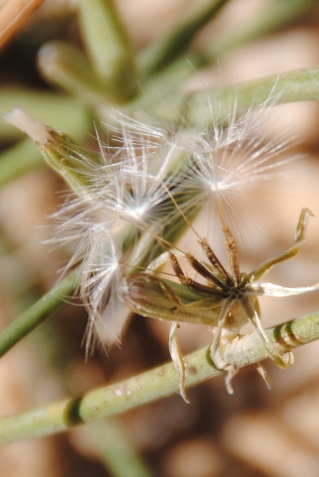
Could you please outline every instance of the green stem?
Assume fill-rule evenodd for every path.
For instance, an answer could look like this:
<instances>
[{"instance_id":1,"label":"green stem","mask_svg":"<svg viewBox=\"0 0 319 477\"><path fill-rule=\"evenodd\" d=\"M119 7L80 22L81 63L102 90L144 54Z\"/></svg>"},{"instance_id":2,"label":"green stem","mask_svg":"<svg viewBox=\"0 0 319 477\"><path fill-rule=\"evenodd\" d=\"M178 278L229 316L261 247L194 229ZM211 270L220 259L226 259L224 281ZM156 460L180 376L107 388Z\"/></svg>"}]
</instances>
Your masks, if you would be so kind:
<instances>
[{"instance_id":1,"label":"green stem","mask_svg":"<svg viewBox=\"0 0 319 477\"><path fill-rule=\"evenodd\" d=\"M65 300L71 296L74 290L79 271L76 269L65 278L62 280L45 295L18 318L6 327L0 334L0 357L10 350L13 346L30 333L45 320L65 304Z\"/></svg>"},{"instance_id":2,"label":"green stem","mask_svg":"<svg viewBox=\"0 0 319 477\"><path fill-rule=\"evenodd\" d=\"M99 80L95 75L85 57L80 51L66 43L59 41L54 41L44 45L40 50L38 56L38 62L39 68L44 77L51 83L55 84L73 96L77 98L83 103L92 108L99 108L101 105L109 103L107 96L107 89Z\"/></svg>"},{"instance_id":3,"label":"green stem","mask_svg":"<svg viewBox=\"0 0 319 477\"><path fill-rule=\"evenodd\" d=\"M112 0L79 0L79 17L83 35L83 39L90 58L93 68L101 80L108 88L108 94L114 94L117 99L121 101L127 99L132 96L135 92L137 84L135 80L135 66L129 40L120 18Z\"/></svg>"},{"instance_id":4,"label":"green stem","mask_svg":"<svg viewBox=\"0 0 319 477\"><path fill-rule=\"evenodd\" d=\"M141 77L143 81L156 72L162 69L185 52L191 42L200 29L204 27L217 13L228 0L201 0L192 3L190 7L170 32L148 47L140 54L139 63Z\"/></svg>"},{"instance_id":5,"label":"green stem","mask_svg":"<svg viewBox=\"0 0 319 477\"><path fill-rule=\"evenodd\" d=\"M14 416L5 417L0 420L0 444L4 445L9 443L66 431L79 424L86 423L125 412L143 405L177 393L179 388L178 384L177 373L172 363L169 363L119 383L96 389L79 398L69 398L62 401ZM287 351L315 340L319 338L319 310L266 330L268 337L280 352ZM223 357L227 362L235 362L241 367L266 359L267 353L255 332L235 339L224 352ZM221 374L212 364L209 355L209 350L205 347L185 357L187 373L185 383L186 387L194 386L206 380Z\"/></svg>"},{"instance_id":6,"label":"green stem","mask_svg":"<svg viewBox=\"0 0 319 477\"><path fill-rule=\"evenodd\" d=\"M134 100L137 108L148 108L157 100L165 97L173 91L195 71L214 63L226 53L264 35L268 34L288 24L315 5L314 0L282 0L271 5L242 26L237 26L232 30L219 35L215 41L208 41L206 45L197 51L188 50L184 56L180 50L178 56L174 57L170 49L179 38L183 31L183 19L178 26L163 39L152 45L141 54L140 62L142 70L141 76L153 73L152 80L143 84L143 94ZM169 58L171 63L161 70L158 65L162 63L164 58ZM191 23L188 29L192 30ZM185 24L186 30L183 34L186 35L187 29ZM149 61L149 65L143 65ZM195 19L194 32L196 27ZM195 8L199 8L197 3ZM142 73L144 68L146 72Z\"/></svg>"},{"instance_id":7,"label":"green stem","mask_svg":"<svg viewBox=\"0 0 319 477\"><path fill-rule=\"evenodd\" d=\"M208 89L188 94L176 93L169 95L150 108L146 109L146 115L141 114L139 119L144 120L154 116L155 121L161 120L170 125L174 124L178 125L182 120L183 124L194 126L200 130L216 123L226 121L230 114L233 115L235 110L236 114L240 115L251 109L261 108L261 107L300 101L319 100L319 66L300 70L287 72L276 75L272 75L256 80L218 89ZM133 110L137 108L135 102L123 111L128 115L133 114Z\"/></svg>"}]
</instances>

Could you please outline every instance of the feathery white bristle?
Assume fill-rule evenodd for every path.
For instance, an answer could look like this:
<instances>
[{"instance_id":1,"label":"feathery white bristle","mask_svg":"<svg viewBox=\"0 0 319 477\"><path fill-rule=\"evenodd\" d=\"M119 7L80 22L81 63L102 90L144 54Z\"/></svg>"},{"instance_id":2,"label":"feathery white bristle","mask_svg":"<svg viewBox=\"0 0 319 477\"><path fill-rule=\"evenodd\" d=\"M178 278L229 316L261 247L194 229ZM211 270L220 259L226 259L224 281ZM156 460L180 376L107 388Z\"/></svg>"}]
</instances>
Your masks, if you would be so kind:
<instances>
[{"instance_id":1,"label":"feathery white bristle","mask_svg":"<svg viewBox=\"0 0 319 477\"><path fill-rule=\"evenodd\" d=\"M37 121L23 110L19 108L15 108L10 112L5 114L4 118L7 122L28 135L38 144L43 144L48 141L51 137L50 133L47 127L43 124Z\"/></svg>"},{"instance_id":2,"label":"feathery white bristle","mask_svg":"<svg viewBox=\"0 0 319 477\"><path fill-rule=\"evenodd\" d=\"M101 161L99 165L88 160L86 164L87 183L85 195L66 203L54 217L57 222L56 235L52 241L60 243L76 242L77 246L68 266L70 269L75 263L82 262L82 273L79 288L82 299L88 310L90 319L87 335L88 347L94 339L94 328L108 344L117 339L125 322L125 313L121 308L118 292L123 277L135 267L147 267L162 251L160 238L170 227L174 228L178 220L185 224L184 215L191 221L194 208L208 207L211 215L217 196L227 218L239 216L240 204L247 192L264 184L266 188L278 174L285 162L278 156L288 145L280 139L262 142L258 137L258 129L263 119L264 110L256 113L248 113L239 119L232 116L228 127L217 125L201 130L182 128L178 131L141 124L124 116L119 116L116 133L122 144L113 151L106 147L98 137L101 153ZM14 113L13 123L24 123L24 113ZM48 133L43 125L38 134L42 138ZM30 130L38 127L35 121ZM116 320L119 312L121 319ZM81 160L86 161L85 154Z\"/></svg>"}]
</instances>

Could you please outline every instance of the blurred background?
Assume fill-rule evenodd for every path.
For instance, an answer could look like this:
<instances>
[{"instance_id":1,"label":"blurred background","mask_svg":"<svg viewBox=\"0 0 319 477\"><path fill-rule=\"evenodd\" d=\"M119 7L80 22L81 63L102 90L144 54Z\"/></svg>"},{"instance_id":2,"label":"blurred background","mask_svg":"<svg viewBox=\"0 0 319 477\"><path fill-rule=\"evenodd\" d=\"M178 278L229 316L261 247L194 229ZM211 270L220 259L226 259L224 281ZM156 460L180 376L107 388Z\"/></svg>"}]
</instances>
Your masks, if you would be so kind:
<instances>
[{"instance_id":1,"label":"blurred background","mask_svg":"<svg viewBox=\"0 0 319 477\"><path fill-rule=\"evenodd\" d=\"M265 362L272 386L270 392L253 367L242 369L234 381L235 395L227 395L222 376L189 390L190 405L178 395L155 403L113 419L77 428L66 434L11 445L0 449L1 476L66 477L99 476L210 477L235 476L256 477L316 477L319 473L319 346L316 342L295 350L295 364L283 372L270 361ZM86 363L83 346L86 318L85 310L74 300L9 352L0 362L0 415L8 415L53 402L66 396L78 396L95 387L127 378L169 360L168 343L169 324L135 316L131 322L119 348L110 349L109 357L98 351ZM49 247L42 244L49 215L59 208L67 186L40 158L34 146L0 120L1 155L0 160L0 321L2 329L53 286L66 258L62 252L51 253ZM49 41L62 40L84 52L83 38L78 18L78 1L45 0L2 48L0 55L0 110L2 114L15 106L22 107L39 119L68 133L83 145L92 147L94 131L93 121L101 119L96 110L80 97L73 97L50 80L50 65L45 63L48 50L40 49ZM311 101L276 107L272 127L279 134L296 137L291 153L300 155L300 159L287 166L287 178L283 176L268 199L269 211L257 236L248 227L249 251L241 250L242 271L250 271L253 266L292 245L296 223L302 207L309 207L315 215L310 222L305 246L297 258L272 270L268 280L286 286L302 286L315 283L319 280L319 222L318 103ZM314 66L319 63L319 7L317 1L291 2L296 13L240 43L221 48L216 62L181 83L181 90L214 86L218 87L292 70ZM192 0L115 0L115 4L127 32L132 51L139 52L166 33L196 1ZM192 56L202 45L222 43L234 31L247 30L260 21L278 4L290 3L279 0L232 0L227 1L192 43ZM319 295L315 293L295 298L260 300L265 328L319 308ZM211 342L211 335L205 327L182 325L180 336L183 352L187 353ZM1 0L2 9L9 2Z\"/></svg>"}]
</instances>

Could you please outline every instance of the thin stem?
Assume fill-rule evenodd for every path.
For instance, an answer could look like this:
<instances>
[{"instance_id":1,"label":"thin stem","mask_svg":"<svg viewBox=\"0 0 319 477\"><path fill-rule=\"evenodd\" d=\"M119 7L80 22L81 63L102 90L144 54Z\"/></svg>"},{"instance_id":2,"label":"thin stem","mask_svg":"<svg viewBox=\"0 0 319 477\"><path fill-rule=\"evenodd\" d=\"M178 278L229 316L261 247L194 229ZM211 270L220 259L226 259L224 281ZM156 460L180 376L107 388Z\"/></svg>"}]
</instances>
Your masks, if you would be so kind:
<instances>
[{"instance_id":1,"label":"thin stem","mask_svg":"<svg viewBox=\"0 0 319 477\"><path fill-rule=\"evenodd\" d=\"M162 39L142 52L140 60L141 74L141 79L148 74L152 73L152 81L145 81L143 85L143 93L135 101L136 106L147 109L159 99L163 99L188 78L193 72L212 64L226 53L264 35L268 34L288 24L315 5L314 0L285 0L267 6L264 10L243 25L222 33L216 40L207 42L201 49L194 51L190 49L183 55L179 50L179 55L174 56L170 50L182 34L186 35L189 27L189 33L194 32L201 26L195 22L195 26L190 25L193 19L189 18L190 26L183 25L184 17L180 22L180 26L175 28ZM171 63L162 69L158 66L165 60ZM201 6L196 3L196 8L200 11ZM189 46L187 41L182 45ZM193 38L190 34L188 41ZM187 32L182 33L184 27ZM150 64L146 64L148 60Z\"/></svg>"},{"instance_id":2,"label":"thin stem","mask_svg":"<svg viewBox=\"0 0 319 477\"><path fill-rule=\"evenodd\" d=\"M14 416L1 418L0 423L0 445L9 443L52 434L69 430L74 426L119 414L157 400L177 393L179 388L177 373L172 363L169 363L119 383L96 389L79 398L69 398L59 402ZM319 338L319 310L266 330L267 335L278 351L283 352L313 341ZM258 336L254 332L234 340L225 350L223 357L228 362L236 363L240 367L261 361L268 356ZM209 350L205 347L185 357L185 361L187 370L185 382L185 387L190 387L213 377L220 375L222 372L213 367L209 354Z\"/></svg>"},{"instance_id":3,"label":"thin stem","mask_svg":"<svg viewBox=\"0 0 319 477\"><path fill-rule=\"evenodd\" d=\"M38 54L38 65L41 72L48 82L55 84L65 91L78 98L83 103L92 108L99 108L101 105L110 103L107 98L108 92L105 86L94 73L85 57L79 50L68 44L61 41L53 41L44 45L40 50Z\"/></svg>"},{"instance_id":4,"label":"thin stem","mask_svg":"<svg viewBox=\"0 0 319 477\"><path fill-rule=\"evenodd\" d=\"M71 296L74 290L79 271L78 268L62 280L45 295L18 318L6 327L0 334L0 357L10 350L13 346L30 333L45 320L65 304L65 300Z\"/></svg>"},{"instance_id":5,"label":"thin stem","mask_svg":"<svg viewBox=\"0 0 319 477\"><path fill-rule=\"evenodd\" d=\"M133 54L129 39L113 1L111 0L80 0L78 8L79 12L79 17L83 40L94 70L105 85L107 86L109 95L114 94L114 99L123 100L127 99L132 96L135 92L137 84L135 80L135 68Z\"/></svg>"},{"instance_id":6,"label":"thin stem","mask_svg":"<svg viewBox=\"0 0 319 477\"><path fill-rule=\"evenodd\" d=\"M212 19L228 0L200 0L192 3L190 7L182 16L172 30L155 42L154 42L142 52L139 59L139 63L141 78L143 80L147 79L149 76L162 69L186 51L190 43L198 32L202 28Z\"/></svg>"}]
</instances>

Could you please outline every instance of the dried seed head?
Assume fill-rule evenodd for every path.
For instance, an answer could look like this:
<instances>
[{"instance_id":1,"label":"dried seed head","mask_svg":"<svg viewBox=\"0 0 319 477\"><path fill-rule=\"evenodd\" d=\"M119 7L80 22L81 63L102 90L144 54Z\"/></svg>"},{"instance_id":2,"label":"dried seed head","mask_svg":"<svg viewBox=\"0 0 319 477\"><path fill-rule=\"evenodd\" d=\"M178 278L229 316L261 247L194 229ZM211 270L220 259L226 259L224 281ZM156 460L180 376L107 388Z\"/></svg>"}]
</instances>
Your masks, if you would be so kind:
<instances>
[{"instance_id":1,"label":"dried seed head","mask_svg":"<svg viewBox=\"0 0 319 477\"><path fill-rule=\"evenodd\" d=\"M287 143L280 141L263 142L257 134L264 110L256 112L250 112L239 118L234 114L225 122L200 130L185 127L175 130L165 127L153 127L119 115L117 129L113 132L120 144L113 148L106 147L99 136L100 154L96 155L85 151L61 133L37 123L21 111L6 115L9 121L32 136L48 163L64 177L78 196L66 201L62 208L53 217L57 225L55 235L50 241L59 245L72 243L74 251L66 270L81 262L81 273L79 283L79 293L89 313L89 321L87 337L87 351L94 340L94 329L106 344L117 341L130 310L124 310L118 292L123 277L146 267L167 248L167 243L176 243L177 239L202 208L208 208L210 221L214 223L214 214L216 199L228 220L238 214L243 198L253 188L268 187L286 161L279 156Z\"/></svg>"}]
</instances>

